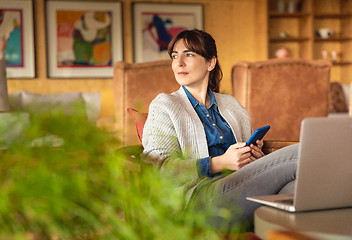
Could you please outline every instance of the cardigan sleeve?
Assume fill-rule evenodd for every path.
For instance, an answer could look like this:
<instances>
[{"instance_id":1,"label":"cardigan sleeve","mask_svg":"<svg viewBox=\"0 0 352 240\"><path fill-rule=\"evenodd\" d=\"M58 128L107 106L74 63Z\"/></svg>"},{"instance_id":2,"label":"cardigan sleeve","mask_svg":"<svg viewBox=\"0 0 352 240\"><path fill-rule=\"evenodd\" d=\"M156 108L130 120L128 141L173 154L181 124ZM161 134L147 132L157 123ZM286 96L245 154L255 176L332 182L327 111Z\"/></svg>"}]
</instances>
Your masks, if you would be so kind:
<instances>
[{"instance_id":1,"label":"cardigan sleeve","mask_svg":"<svg viewBox=\"0 0 352 240\"><path fill-rule=\"evenodd\" d=\"M180 108L174 100L170 99L170 95L160 94L157 98L152 101L149 108L148 117L144 127L142 141L144 149L143 154L143 158L153 162L155 165L159 166L163 175L174 179L179 186L188 186L187 189L193 186L200 180L198 175L197 164L197 159L191 154L187 150L183 145L182 135L180 137L180 131L179 127L183 124L182 120L185 116L178 114Z\"/></svg>"}]
</instances>

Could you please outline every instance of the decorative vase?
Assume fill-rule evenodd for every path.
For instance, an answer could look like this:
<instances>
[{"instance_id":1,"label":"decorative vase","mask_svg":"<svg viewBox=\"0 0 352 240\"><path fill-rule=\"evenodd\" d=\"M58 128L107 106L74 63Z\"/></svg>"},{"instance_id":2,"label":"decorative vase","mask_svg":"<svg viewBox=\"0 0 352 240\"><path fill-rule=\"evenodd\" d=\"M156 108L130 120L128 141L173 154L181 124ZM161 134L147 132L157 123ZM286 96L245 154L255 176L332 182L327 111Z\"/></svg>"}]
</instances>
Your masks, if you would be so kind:
<instances>
[{"instance_id":1,"label":"decorative vase","mask_svg":"<svg viewBox=\"0 0 352 240\"><path fill-rule=\"evenodd\" d=\"M280 47L277 49L276 49L274 53L276 58L288 58L290 54L289 49L283 46L281 47Z\"/></svg>"},{"instance_id":2,"label":"decorative vase","mask_svg":"<svg viewBox=\"0 0 352 240\"><path fill-rule=\"evenodd\" d=\"M0 59L0 112L9 111L8 90L7 86L6 67L6 62L4 57Z\"/></svg>"},{"instance_id":3,"label":"decorative vase","mask_svg":"<svg viewBox=\"0 0 352 240\"><path fill-rule=\"evenodd\" d=\"M285 2L283 0L279 0L277 4L277 12L281 13L285 12Z\"/></svg>"},{"instance_id":4,"label":"decorative vase","mask_svg":"<svg viewBox=\"0 0 352 240\"><path fill-rule=\"evenodd\" d=\"M288 6L287 9L289 13L295 13L296 11L296 2L293 0L292 0L288 2Z\"/></svg>"}]
</instances>

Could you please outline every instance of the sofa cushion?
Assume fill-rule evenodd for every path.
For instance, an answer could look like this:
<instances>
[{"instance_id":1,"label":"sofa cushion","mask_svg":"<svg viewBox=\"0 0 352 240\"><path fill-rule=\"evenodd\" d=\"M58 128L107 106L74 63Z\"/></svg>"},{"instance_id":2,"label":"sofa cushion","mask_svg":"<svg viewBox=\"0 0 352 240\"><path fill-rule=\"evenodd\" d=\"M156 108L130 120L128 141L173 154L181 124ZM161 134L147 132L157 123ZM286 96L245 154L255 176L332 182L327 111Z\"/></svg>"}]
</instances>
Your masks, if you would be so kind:
<instances>
[{"instance_id":1,"label":"sofa cushion","mask_svg":"<svg viewBox=\"0 0 352 240\"><path fill-rule=\"evenodd\" d=\"M81 92L85 105L87 120L92 122L96 122L99 116L101 108L101 94L102 93L98 92L93 93Z\"/></svg>"},{"instance_id":2,"label":"sofa cushion","mask_svg":"<svg viewBox=\"0 0 352 240\"><path fill-rule=\"evenodd\" d=\"M22 106L22 111L28 112L31 114L40 114L46 112L53 112L60 111L68 115L75 114L85 113L84 101L80 92L67 93L51 94L38 94L34 93L22 92L21 104Z\"/></svg>"},{"instance_id":3,"label":"sofa cushion","mask_svg":"<svg viewBox=\"0 0 352 240\"><path fill-rule=\"evenodd\" d=\"M9 99L10 111L24 111L33 114L43 113L45 111L61 111L66 114L78 114L77 109L86 115L87 120L91 122L96 122L98 118L100 113L101 99L101 92L95 92L92 93L88 92L77 92L67 93L45 94L30 93L25 91L22 91L9 94Z\"/></svg>"},{"instance_id":4,"label":"sofa cushion","mask_svg":"<svg viewBox=\"0 0 352 240\"><path fill-rule=\"evenodd\" d=\"M140 112L132 108L128 108L127 111L129 115L130 116L132 117L135 123L135 125L137 133L138 138L141 143L142 141L143 131L145 122L146 122L148 114L146 113Z\"/></svg>"},{"instance_id":5,"label":"sofa cushion","mask_svg":"<svg viewBox=\"0 0 352 240\"><path fill-rule=\"evenodd\" d=\"M3 112L2 114L1 112L0 123L0 150L5 149L11 145L18 139L22 137L24 132L28 127L30 122L30 117L28 113L24 113L24 112L19 113Z\"/></svg>"}]
</instances>

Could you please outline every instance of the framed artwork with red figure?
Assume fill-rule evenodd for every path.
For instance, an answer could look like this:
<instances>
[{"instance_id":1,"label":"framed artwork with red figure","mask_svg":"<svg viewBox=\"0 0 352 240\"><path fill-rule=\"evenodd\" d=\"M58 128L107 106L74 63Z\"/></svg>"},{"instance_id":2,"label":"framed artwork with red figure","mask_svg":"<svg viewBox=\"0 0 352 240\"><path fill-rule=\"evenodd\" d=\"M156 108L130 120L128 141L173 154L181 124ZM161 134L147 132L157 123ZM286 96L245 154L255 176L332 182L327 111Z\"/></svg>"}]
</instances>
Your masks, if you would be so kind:
<instances>
[{"instance_id":1,"label":"framed artwork with red figure","mask_svg":"<svg viewBox=\"0 0 352 240\"><path fill-rule=\"evenodd\" d=\"M203 4L189 4L185 3L181 4L175 3L144 3L134 2L133 7L134 56L134 62L144 62L168 59L167 48L168 44L175 35L184 30L196 28L203 29Z\"/></svg>"},{"instance_id":2,"label":"framed artwork with red figure","mask_svg":"<svg viewBox=\"0 0 352 240\"><path fill-rule=\"evenodd\" d=\"M111 78L113 75L113 64L117 61L123 61L122 13L120 2L103 2L61 1L46 1L47 30L48 56L48 76L51 78Z\"/></svg>"},{"instance_id":3,"label":"framed artwork with red figure","mask_svg":"<svg viewBox=\"0 0 352 240\"><path fill-rule=\"evenodd\" d=\"M6 63L6 72L7 78L34 78L35 76L34 38L33 25L33 4L31 0L0 0L0 58L5 57Z\"/></svg>"}]
</instances>

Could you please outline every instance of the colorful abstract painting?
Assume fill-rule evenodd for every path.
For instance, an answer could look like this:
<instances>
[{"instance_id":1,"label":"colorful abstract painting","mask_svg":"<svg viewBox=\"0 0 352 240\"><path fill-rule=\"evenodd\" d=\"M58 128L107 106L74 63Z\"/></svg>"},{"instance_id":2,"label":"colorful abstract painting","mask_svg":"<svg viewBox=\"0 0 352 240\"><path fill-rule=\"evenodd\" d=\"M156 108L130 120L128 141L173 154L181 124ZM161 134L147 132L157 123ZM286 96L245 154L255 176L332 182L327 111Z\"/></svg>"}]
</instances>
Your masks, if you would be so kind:
<instances>
[{"instance_id":1,"label":"colorful abstract painting","mask_svg":"<svg viewBox=\"0 0 352 240\"><path fill-rule=\"evenodd\" d=\"M57 67L101 67L112 66L111 38L111 23L112 13L108 11L81 11L59 10L56 13L57 33Z\"/></svg>"},{"instance_id":2,"label":"colorful abstract painting","mask_svg":"<svg viewBox=\"0 0 352 240\"><path fill-rule=\"evenodd\" d=\"M30 0L0 0L0 58L5 58L6 62L6 78L35 78L35 62L33 20L33 2Z\"/></svg>"},{"instance_id":3,"label":"colorful abstract painting","mask_svg":"<svg viewBox=\"0 0 352 240\"><path fill-rule=\"evenodd\" d=\"M172 38L180 32L195 27L196 19L195 14L191 13L170 13L148 12L142 12L143 30L143 59L147 59L150 61L164 59L168 59L167 49L168 45Z\"/></svg>"},{"instance_id":4,"label":"colorful abstract painting","mask_svg":"<svg viewBox=\"0 0 352 240\"><path fill-rule=\"evenodd\" d=\"M168 44L175 35L182 31L195 28L202 29L203 27L203 8L202 4L189 4L167 3L134 3L133 7L134 23L134 62L145 62L158 60L169 59L167 51Z\"/></svg>"},{"instance_id":5,"label":"colorful abstract painting","mask_svg":"<svg viewBox=\"0 0 352 240\"><path fill-rule=\"evenodd\" d=\"M48 76L51 78L111 78L113 75L113 66L115 62L123 60L122 12L122 3L114 1L59 1L51 0L46 2L46 8L47 30L46 28L47 40Z\"/></svg>"},{"instance_id":6,"label":"colorful abstract painting","mask_svg":"<svg viewBox=\"0 0 352 240\"><path fill-rule=\"evenodd\" d=\"M0 43L1 55L4 55L6 60L6 66L11 68L12 67L23 67L23 38L22 19L23 11L20 9L0 9Z\"/></svg>"}]
</instances>

